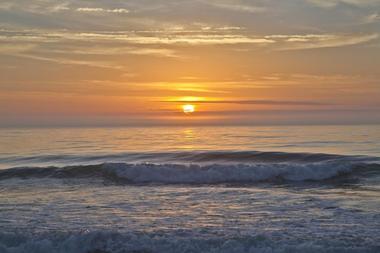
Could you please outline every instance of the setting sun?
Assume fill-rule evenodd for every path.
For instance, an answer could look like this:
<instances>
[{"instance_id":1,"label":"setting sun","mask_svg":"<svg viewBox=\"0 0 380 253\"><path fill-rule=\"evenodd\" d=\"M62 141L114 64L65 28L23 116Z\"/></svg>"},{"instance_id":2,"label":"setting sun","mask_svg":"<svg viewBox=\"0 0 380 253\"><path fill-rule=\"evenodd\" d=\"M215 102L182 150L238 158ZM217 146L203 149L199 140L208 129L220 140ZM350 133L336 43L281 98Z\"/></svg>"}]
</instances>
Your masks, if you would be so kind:
<instances>
[{"instance_id":1,"label":"setting sun","mask_svg":"<svg viewBox=\"0 0 380 253\"><path fill-rule=\"evenodd\" d=\"M185 114L189 114L195 112L195 106L193 105L187 104L182 106L183 111Z\"/></svg>"}]
</instances>

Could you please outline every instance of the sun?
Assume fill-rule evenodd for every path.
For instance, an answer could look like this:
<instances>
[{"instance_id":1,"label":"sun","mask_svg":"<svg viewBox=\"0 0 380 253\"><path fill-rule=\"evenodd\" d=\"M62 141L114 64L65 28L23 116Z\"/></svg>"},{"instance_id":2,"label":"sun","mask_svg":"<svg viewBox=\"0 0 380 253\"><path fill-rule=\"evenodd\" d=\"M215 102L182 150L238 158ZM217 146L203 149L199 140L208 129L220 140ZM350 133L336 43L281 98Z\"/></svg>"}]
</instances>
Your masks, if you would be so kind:
<instances>
[{"instance_id":1,"label":"sun","mask_svg":"<svg viewBox=\"0 0 380 253\"><path fill-rule=\"evenodd\" d=\"M182 108L184 113L186 114L190 114L195 112L195 106L190 104L185 104L187 105L183 105Z\"/></svg>"}]
</instances>

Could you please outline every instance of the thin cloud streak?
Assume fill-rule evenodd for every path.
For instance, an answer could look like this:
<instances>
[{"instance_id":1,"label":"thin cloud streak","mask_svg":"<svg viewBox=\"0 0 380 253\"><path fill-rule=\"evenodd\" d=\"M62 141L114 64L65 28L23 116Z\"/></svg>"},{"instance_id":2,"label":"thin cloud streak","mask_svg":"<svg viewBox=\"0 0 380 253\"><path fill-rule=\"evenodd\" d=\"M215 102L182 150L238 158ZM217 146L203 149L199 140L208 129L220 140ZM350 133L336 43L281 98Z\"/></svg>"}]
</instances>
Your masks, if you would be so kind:
<instances>
[{"instance_id":1,"label":"thin cloud streak","mask_svg":"<svg viewBox=\"0 0 380 253\"><path fill-rule=\"evenodd\" d=\"M207 104L230 104L251 105L279 105L300 106L323 106L332 105L331 103L327 103L308 101L286 101L264 100L211 100L189 101L189 102L182 100L171 100L169 101L161 101L159 102L172 103L180 103Z\"/></svg>"},{"instance_id":2,"label":"thin cloud streak","mask_svg":"<svg viewBox=\"0 0 380 253\"><path fill-rule=\"evenodd\" d=\"M363 35L343 36L338 36L332 35L321 39L315 40L310 40L306 38L298 37L288 39L288 42L295 42L291 44L282 46L277 49L279 50L303 50L307 49L330 48L335 48L339 47L350 46L366 43L379 38L379 34L371 34L367 35Z\"/></svg>"},{"instance_id":3,"label":"thin cloud streak","mask_svg":"<svg viewBox=\"0 0 380 253\"><path fill-rule=\"evenodd\" d=\"M225 2L218 0L220 1L212 1L208 0L206 1L201 1L204 3L212 6L218 8L233 11L239 12L256 13L261 13L266 11L266 8L259 6L249 5L245 5L234 2Z\"/></svg>"},{"instance_id":4,"label":"thin cloud streak","mask_svg":"<svg viewBox=\"0 0 380 253\"><path fill-rule=\"evenodd\" d=\"M379 4L379 1L377 0L306 0L310 3L315 5L319 7L326 8L334 8L342 4L350 5L360 7L366 7L375 5Z\"/></svg>"},{"instance_id":5,"label":"thin cloud streak","mask_svg":"<svg viewBox=\"0 0 380 253\"><path fill-rule=\"evenodd\" d=\"M41 61L51 62L66 65L80 65L84 66L100 68L111 69L119 70L124 69L124 66L116 65L112 63L101 62L77 60L73 60L65 58L50 57L46 57L28 54L18 53L16 54L12 54L12 56L31 59Z\"/></svg>"},{"instance_id":6,"label":"thin cloud streak","mask_svg":"<svg viewBox=\"0 0 380 253\"><path fill-rule=\"evenodd\" d=\"M283 35L279 34L259 36L251 35L222 33L219 29L219 33L201 31L195 32L182 32L177 30L156 32L152 31L149 33L136 31L132 32L125 31L115 32L83 32L83 33L38 31L33 30L25 31L14 31L0 30L0 41L9 42L32 42L47 43L45 42L57 43L67 41L82 41L124 43L143 45L201 45L231 45L248 44L262 46L267 46L275 50L295 50L321 48L340 47L361 44L380 38L378 33L366 34L325 34Z\"/></svg>"},{"instance_id":7,"label":"thin cloud streak","mask_svg":"<svg viewBox=\"0 0 380 253\"><path fill-rule=\"evenodd\" d=\"M97 8L81 7L82 8L77 8L76 11L81 12L90 12L94 13L98 12L109 13L129 13L130 11L126 9L122 8L114 9L109 9Z\"/></svg>"},{"instance_id":8,"label":"thin cloud streak","mask_svg":"<svg viewBox=\"0 0 380 253\"><path fill-rule=\"evenodd\" d=\"M372 14L371 14L365 17L362 22L364 24L372 24L378 22L380 22L380 13L374 13Z\"/></svg>"}]
</instances>

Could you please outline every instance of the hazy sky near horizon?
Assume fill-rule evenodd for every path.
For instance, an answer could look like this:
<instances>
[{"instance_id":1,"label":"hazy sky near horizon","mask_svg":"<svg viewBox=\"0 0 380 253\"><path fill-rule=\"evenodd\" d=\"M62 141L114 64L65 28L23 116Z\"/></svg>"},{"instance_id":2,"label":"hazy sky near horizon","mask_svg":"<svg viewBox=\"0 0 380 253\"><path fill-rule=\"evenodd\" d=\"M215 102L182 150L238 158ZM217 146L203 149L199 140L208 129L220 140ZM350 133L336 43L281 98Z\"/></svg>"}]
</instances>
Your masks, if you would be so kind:
<instances>
[{"instance_id":1,"label":"hazy sky near horizon","mask_svg":"<svg viewBox=\"0 0 380 253\"><path fill-rule=\"evenodd\" d=\"M152 0L1 0L0 8L0 126L55 125L108 125L215 124L247 124L380 123L380 0ZM197 112L186 116L181 110L182 104L194 104Z\"/></svg>"}]
</instances>

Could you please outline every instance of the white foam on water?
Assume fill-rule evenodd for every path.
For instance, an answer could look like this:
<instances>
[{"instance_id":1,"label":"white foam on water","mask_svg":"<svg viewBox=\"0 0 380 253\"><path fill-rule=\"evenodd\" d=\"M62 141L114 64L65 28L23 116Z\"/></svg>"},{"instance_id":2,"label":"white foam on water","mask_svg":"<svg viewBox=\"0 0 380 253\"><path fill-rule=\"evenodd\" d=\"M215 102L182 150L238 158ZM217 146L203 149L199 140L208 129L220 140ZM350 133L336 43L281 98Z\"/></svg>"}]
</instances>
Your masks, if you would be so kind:
<instances>
[{"instance_id":1,"label":"white foam on water","mask_svg":"<svg viewBox=\"0 0 380 253\"><path fill-rule=\"evenodd\" d=\"M158 234L121 234L109 232L90 232L92 233L74 234L64 236L33 238L29 238L22 236L18 237L14 234L0 234L0 252L5 253L128 253L188 253L292 253L379 253L380 246L367 247L351 245L347 242L333 241L326 241L325 244L318 244L310 242L300 242L289 240L276 241L271 239L264 235L235 237L233 238L202 238L198 237L190 238L185 238L177 236L165 236Z\"/></svg>"},{"instance_id":2,"label":"white foam on water","mask_svg":"<svg viewBox=\"0 0 380 253\"><path fill-rule=\"evenodd\" d=\"M103 164L104 170L118 177L118 178L127 180L134 183L156 183L179 184L208 184L223 183L227 182L232 183L246 183L263 181L280 179L290 181L300 181L313 180L317 181L329 179L347 173L352 172L353 165L348 163L320 162L322 163L294 164L283 163L273 164L264 163L260 164L249 164L227 165L219 164L200 166L202 165L176 165L170 164L166 165L144 164L136 164L138 165L120 163L116 164Z\"/></svg>"}]
</instances>

